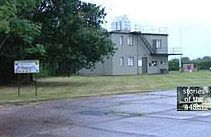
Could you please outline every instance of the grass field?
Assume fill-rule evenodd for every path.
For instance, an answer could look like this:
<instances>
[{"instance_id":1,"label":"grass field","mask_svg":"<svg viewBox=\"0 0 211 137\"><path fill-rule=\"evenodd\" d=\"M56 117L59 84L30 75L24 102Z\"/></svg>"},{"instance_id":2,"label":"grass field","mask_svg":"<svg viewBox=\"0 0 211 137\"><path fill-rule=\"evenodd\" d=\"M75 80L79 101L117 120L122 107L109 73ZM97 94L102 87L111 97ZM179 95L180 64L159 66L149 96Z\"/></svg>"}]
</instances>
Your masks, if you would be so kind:
<instances>
[{"instance_id":1,"label":"grass field","mask_svg":"<svg viewBox=\"0 0 211 137\"><path fill-rule=\"evenodd\" d=\"M78 97L85 96L90 96L108 94L112 94L134 92L141 92L153 90L157 90L176 89L177 86L207 86L211 85L211 72L207 71L202 71L198 72L190 73L170 72L169 74L159 75L150 75L128 76L80 76L64 77L44 78L38 80L38 95L36 98L34 95L34 85L26 86L21 86L21 96L17 98L17 86L0 86L0 104L5 103L16 102L35 101L55 99L64 98Z\"/></svg>"}]
</instances>

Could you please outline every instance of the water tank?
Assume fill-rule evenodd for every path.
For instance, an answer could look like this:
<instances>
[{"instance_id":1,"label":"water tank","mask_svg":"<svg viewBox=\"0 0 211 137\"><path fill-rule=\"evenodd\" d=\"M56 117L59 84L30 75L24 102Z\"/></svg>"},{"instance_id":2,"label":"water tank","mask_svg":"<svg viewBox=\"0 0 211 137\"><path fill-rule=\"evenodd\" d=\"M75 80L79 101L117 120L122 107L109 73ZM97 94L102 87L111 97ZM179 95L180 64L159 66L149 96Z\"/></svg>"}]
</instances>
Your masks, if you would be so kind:
<instances>
[{"instance_id":1,"label":"water tank","mask_svg":"<svg viewBox=\"0 0 211 137\"><path fill-rule=\"evenodd\" d=\"M112 31L131 31L131 25L130 20L126 17L128 16L124 15L122 16L116 17L112 23L111 26L112 24Z\"/></svg>"}]
</instances>

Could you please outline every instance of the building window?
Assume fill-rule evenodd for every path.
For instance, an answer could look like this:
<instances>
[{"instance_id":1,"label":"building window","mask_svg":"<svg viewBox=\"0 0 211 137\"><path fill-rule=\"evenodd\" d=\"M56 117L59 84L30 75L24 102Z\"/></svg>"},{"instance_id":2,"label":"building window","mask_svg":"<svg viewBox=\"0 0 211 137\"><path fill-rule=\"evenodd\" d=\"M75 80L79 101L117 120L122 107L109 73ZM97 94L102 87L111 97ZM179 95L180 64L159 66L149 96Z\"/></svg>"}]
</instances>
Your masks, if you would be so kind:
<instances>
[{"instance_id":1,"label":"building window","mask_svg":"<svg viewBox=\"0 0 211 137\"><path fill-rule=\"evenodd\" d=\"M138 62L138 66L141 67L142 65L142 59L139 59Z\"/></svg>"},{"instance_id":2,"label":"building window","mask_svg":"<svg viewBox=\"0 0 211 137\"><path fill-rule=\"evenodd\" d=\"M149 67L153 66L151 65L153 64L149 63Z\"/></svg>"},{"instance_id":3,"label":"building window","mask_svg":"<svg viewBox=\"0 0 211 137\"><path fill-rule=\"evenodd\" d=\"M128 46L132 46L133 44L133 37L132 36L128 36L127 46L128 44Z\"/></svg>"},{"instance_id":4,"label":"building window","mask_svg":"<svg viewBox=\"0 0 211 137\"><path fill-rule=\"evenodd\" d=\"M123 46L123 36L120 36L120 42L119 40L121 46L122 44Z\"/></svg>"},{"instance_id":5,"label":"building window","mask_svg":"<svg viewBox=\"0 0 211 137\"><path fill-rule=\"evenodd\" d=\"M124 66L124 57L120 57L120 66Z\"/></svg>"},{"instance_id":6,"label":"building window","mask_svg":"<svg viewBox=\"0 0 211 137\"><path fill-rule=\"evenodd\" d=\"M129 57L128 60L128 66L134 66L134 57Z\"/></svg>"},{"instance_id":7,"label":"building window","mask_svg":"<svg viewBox=\"0 0 211 137\"><path fill-rule=\"evenodd\" d=\"M161 41L162 40L153 40L153 47L157 49L161 49L162 47L162 45L160 44L162 44Z\"/></svg>"},{"instance_id":8,"label":"building window","mask_svg":"<svg viewBox=\"0 0 211 137\"><path fill-rule=\"evenodd\" d=\"M162 59L160 62L161 65L164 65L164 61Z\"/></svg>"}]
</instances>

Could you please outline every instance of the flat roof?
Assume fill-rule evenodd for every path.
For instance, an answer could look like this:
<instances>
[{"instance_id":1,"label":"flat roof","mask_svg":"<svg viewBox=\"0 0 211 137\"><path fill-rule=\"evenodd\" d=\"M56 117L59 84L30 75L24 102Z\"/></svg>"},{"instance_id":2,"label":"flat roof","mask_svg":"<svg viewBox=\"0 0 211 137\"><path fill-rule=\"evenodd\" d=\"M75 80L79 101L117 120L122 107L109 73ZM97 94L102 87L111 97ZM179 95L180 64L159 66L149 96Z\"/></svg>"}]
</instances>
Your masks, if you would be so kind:
<instances>
[{"instance_id":1,"label":"flat roof","mask_svg":"<svg viewBox=\"0 0 211 137\"><path fill-rule=\"evenodd\" d=\"M178 53L173 54L175 53L152 53L151 55L157 56L161 56L166 55L166 56L177 55L184 55L182 53L180 54L181 53L176 54Z\"/></svg>"},{"instance_id":2,"label":"flat roof","mask_svg":"<svg viewBox=\"0 0 211 137\"><path fill-rule=\"evenodd\" d=\"M131 31L133 32L129 31L110 31L110 33L117 34L126 34L139 35L150 35L163 36L168 36L168 34L154 33L143 33L140 31Z\"/></svg>"}]
</instances>

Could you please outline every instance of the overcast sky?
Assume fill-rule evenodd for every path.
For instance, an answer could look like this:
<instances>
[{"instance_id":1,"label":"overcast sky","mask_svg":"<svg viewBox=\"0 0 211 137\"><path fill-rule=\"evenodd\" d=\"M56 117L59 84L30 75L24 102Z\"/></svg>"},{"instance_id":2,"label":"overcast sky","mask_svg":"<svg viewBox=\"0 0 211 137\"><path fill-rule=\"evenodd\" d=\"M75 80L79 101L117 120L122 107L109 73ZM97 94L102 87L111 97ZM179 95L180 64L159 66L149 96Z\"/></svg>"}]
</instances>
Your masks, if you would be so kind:
<instances>
[{"instance_id":1,"label":"overcast sky","mask_svg":"<svg viewBox=\"0 0 211 137\"><path fill-rule=\"evenodd\" d=\"M169 40L168 45L169 43L169 48L174 47L178 47L182 46L182 51L184 55L182 56L187 56L193 59L199 57L207 56L211 56L211 47L210 49L211 43L211 0L82 0L84 1L94 3L101 6L106 8L107 16L106 20L109 22L104 26L108 29L110 29L112 20L114 20L115 17L123 15L127 15L133 24L137 24L145 26L166 27L168 28Z\"/></svg>"}]
</instances>

